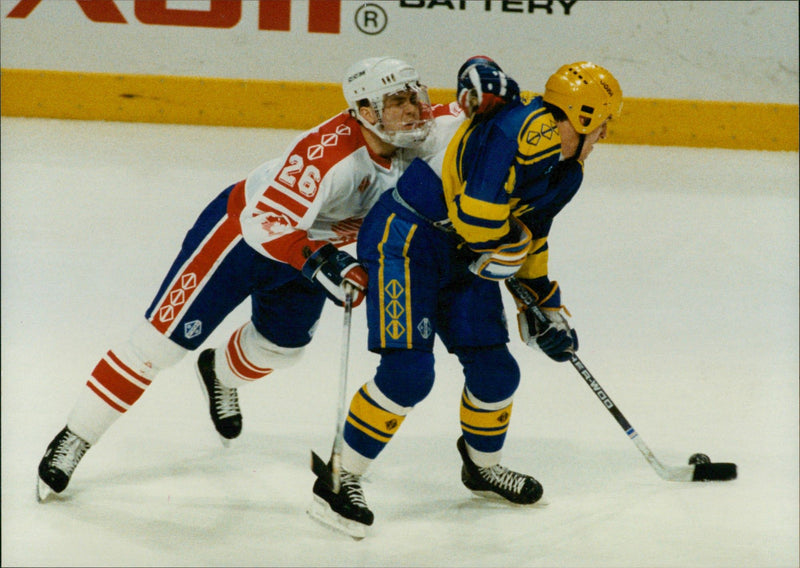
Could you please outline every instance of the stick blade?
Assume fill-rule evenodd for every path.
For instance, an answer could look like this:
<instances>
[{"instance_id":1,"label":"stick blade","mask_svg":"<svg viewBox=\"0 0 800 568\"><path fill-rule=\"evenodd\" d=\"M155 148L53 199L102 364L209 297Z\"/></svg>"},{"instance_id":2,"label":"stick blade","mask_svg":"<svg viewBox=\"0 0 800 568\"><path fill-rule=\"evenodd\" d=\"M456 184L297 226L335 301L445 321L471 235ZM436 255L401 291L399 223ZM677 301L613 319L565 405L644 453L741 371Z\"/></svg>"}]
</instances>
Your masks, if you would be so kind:
<instances>
[{"instance_id":1,"label":"stick blade","mask_svg":"<svg viewBox=\"0 0 800 568\"><path fill-rule=\"evenodd\" d=\"M737 479L737 466L733 463L726 463L722 462L716 463L699 463L695 465L692 481L727 481Z\"/></svg>"},{"instance_id":2,"label":"stick blade","mask_svg":"<svg viewBox=\"0 0 800 568\"><path fill-rule=\"evenodd\" d=\"M311 451L311 470L324 484L331 488L334 487L333 475L328 463L313 451Z\"/></svg>"}]
</instances>

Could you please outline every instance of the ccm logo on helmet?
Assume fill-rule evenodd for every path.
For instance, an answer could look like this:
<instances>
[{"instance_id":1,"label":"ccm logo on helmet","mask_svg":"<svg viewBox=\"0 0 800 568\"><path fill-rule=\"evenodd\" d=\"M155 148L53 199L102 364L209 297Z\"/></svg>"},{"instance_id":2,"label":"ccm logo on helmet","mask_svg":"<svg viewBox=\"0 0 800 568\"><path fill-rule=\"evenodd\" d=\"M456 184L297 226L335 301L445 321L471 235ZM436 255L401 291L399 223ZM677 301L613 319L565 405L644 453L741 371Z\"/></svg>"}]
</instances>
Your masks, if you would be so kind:
<instances>
[{"instance_id":1,"label":"ccm logo on helmet","mask_svg":"<svg viewBox=\"0 0 800 568\"><path fill-rule=\"evenodd\" d=\"M350 76L346 79L348 83L353 81L358 78L366 74L366 70L362 70Z\"/></svg>"}]
</instances>

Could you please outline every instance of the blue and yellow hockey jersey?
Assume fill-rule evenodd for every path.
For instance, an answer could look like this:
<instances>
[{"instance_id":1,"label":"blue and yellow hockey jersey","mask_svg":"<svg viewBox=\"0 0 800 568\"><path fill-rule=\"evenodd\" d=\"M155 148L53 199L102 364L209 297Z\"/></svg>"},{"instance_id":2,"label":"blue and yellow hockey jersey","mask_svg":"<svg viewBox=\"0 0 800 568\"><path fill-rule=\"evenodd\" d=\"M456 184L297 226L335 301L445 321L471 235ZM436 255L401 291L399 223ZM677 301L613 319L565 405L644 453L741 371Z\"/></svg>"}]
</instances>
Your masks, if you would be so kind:
<instances>
[{"instance_id":1,"label":"blue and yellow hockey jersey","mask_svg":"<svg viewBox=\"0 0 800 568\"><path fill-rule=\"evenodd\" d=\"M547 276L547 238L553 218L572 198L580 186L583 175L582 164L574 160L560 160L561 141L554 118L543 105L541 97L535 97L527 103L510 103L489 120L465 122L450 142L442 166L443 193L449 218L455 230L475 252L495 249L509 233L509 215L513 214L530 229L534 240L526 260L516 275L527 280L538 280L533 287L546 293L550 288Z\"/></svg>"}]
</instances>

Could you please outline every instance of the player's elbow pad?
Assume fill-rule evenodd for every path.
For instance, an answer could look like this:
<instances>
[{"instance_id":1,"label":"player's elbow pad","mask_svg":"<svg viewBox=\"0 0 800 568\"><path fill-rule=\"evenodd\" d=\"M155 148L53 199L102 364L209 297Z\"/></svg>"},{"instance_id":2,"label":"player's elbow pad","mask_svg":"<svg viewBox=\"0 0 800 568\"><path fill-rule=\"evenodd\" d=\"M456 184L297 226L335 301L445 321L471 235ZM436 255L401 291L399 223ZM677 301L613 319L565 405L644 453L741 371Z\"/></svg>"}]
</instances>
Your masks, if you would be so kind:
<instances>
[{"instance_id":1,"label":"player's elbow pad","mask_svg":"<svg viewBox=\"0 0 800 568\"><path fill-rule=\"evenodd\" d=\"M504 280L514 275L526 260L532 241L532 234L524 224L512 215L509 219L510 228L513 235L512 241L503 244L491 251L485 252L470 264L469 268L471 272L484 279L499 281Z\"/></svg>"}]
</instances>

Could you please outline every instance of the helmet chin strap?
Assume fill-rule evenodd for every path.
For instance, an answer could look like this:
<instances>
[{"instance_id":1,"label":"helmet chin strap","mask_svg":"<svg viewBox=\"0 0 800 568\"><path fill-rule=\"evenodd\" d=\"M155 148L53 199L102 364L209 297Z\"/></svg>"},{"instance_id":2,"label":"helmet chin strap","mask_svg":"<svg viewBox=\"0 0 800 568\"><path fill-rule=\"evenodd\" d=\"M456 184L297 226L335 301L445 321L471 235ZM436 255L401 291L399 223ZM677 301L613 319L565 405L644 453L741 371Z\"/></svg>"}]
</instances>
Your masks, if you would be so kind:
<instances>
[{"instance_id":1,"label":"helmet chin strap","mask_svg":"<svg viewBox=\"0 0 800 568\"><path fill-rule=\"evenodd\" d=\"M363 116L354 112L351 108L349 113L365 128L371 132L382 141L391 144L393 144L382 128L380 118L373 124Z\"/></svg>"},{"instance_id":2,"label":"helmet chin strap","mask_svg":"<svg viewBox=\"0 0 800 568\"><path fill-rule=\"evenodd\" d=\"M578 134L579 138L579 142L576 149L574 153L571 157L565 159L564 161L575 161L577 162L582 152L586 137L586 135L581 133L582 134Z\"/></svg>"},{"instance_id":3,"label":"helmet chin strap","mask_svg":"<svg viewBox=\"0 0 800 568\"><path fill-rule=\"evenodd\" d=\"M380 120L374 124L362 118L360 121L363 126L369 130L379 138L385 142L391 143L388 136L386 134L382 129Z\"/></svg>"},{"instance_id":4,"label":"helmet chin strap","mask_svg":"<svg viewBox=\"0 0 800 568\"><path fill-rule=\"evenodd\" d=\"M426 139L430 129L430 125L421 127L408 131L393 131L387 132L383 126L381 119L373 125L361 117L358 118L363 126L372 132L383 141L398 148L412 148L418 146Z\"/></svg>"}]
</instances>

